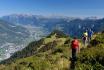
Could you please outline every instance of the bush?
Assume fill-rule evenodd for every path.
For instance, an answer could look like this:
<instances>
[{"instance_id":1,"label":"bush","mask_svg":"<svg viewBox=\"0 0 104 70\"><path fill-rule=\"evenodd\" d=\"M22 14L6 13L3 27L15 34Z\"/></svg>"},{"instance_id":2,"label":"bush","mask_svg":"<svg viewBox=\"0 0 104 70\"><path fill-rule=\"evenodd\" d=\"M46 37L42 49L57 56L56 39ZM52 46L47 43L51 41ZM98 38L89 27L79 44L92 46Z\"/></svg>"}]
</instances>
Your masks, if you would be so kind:
<instances>
[{"instance_id":1,"label":"bush","mask_svg":"<svg viewBox=\"0 0 104 70\"><path fill-rule=\"evenodd\" d=\"M96 39L94 39L90 42L92 46L96 46L100 44L104 44L104 34L102 33L103 34L99 34L94 38Z\"/></svg>"},{"instance_id":2,"label":"bush","mask_svg":"<svg viewBox=\"0 0 104 70\"><path fill-rule=\"evenodd\" d=\"M84 50L82 50L78 57L78 59L76 67L77 69L81 69L84 70L82 69L87 70L92 70L90 69L95 70L104 70L104 48L100 47L95 47L97 48L91 47L93 48L88 48Z\"/></svg>"}]
</instances>

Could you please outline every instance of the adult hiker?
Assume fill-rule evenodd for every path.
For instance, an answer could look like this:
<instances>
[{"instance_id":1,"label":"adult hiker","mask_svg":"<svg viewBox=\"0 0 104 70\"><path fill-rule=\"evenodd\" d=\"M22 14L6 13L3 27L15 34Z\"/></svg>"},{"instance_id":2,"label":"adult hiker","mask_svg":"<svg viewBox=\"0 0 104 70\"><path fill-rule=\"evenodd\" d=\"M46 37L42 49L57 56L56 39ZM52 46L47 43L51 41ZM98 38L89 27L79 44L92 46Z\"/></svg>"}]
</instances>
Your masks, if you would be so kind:
<instances>
[{"instance_id":1,"label":"adult hiker","mask_svg":"<svg viewBox=\"0 0 104 70\"><path fill-rule=\"evenodd\" d=\"M83 34L82 41L83 39L84 46L86 46L88 41L88 34L87 29Z\"/></svg>"},{"instance_id":2,"label":"adult hiker","mask_svg":"<svg viewBox=\"0 0 104 70\"><path fill-rule=\"evenodd\" d=\"M92 37L93 33L94 32L90 29L89 29L88 34L88 39L89 43Z\"/></svg>"},{"instance_id":3,"label":"adult hiker","mask_svg":"<svg viewBox=\"0 0 104 70\"><path fill-rule=\"evenodd\" d=\"M71 43L72 53L72 61L76 61L77 59L77 53L81 52L80 51L79 45L79 41L78 40L75 36Z\"/></svg>"}]
</instances>

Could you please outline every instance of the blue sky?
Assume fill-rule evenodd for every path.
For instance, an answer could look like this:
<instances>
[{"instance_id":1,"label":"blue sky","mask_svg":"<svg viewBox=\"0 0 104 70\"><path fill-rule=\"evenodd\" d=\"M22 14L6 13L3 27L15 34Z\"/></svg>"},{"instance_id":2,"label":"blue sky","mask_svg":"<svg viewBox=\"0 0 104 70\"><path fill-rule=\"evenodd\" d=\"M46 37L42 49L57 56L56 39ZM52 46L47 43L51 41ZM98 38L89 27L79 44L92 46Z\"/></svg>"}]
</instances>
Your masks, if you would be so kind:
<instances>
[{"instance_id":1,"label":"blue sky","mask_svg":"<svg viewBox=\"0 0 104 70\"><path fill-rule=\"evenodd\" d=\"M0 0L0 16L2 16L12 14L28 14L43 15L47 16L54 15L66 16L79 17L88 17L92 16L103 17L104 15L104 0Z\"/></svg>"}]
</instances>

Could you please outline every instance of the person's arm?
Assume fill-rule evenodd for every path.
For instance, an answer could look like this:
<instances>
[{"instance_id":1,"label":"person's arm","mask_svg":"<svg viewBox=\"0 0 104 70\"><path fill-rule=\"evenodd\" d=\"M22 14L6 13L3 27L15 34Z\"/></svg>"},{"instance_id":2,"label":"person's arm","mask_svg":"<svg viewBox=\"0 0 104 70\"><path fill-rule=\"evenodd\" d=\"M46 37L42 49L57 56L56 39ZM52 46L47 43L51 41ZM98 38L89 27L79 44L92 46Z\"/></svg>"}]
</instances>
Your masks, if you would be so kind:
<instances>
[{"instance_id":1,"label":"person's arm","mask_svg":"<svg viewBox=\"0 0 104 70\"><path fill-rule=\"evenodd\" d=\"M78 43L78 53L80 53L80 49L79 42Z\"/></svg>"},{"instance_id":2,"label":"person's arm","mask_svg":"<svg viewBox=\"0 0 104 70\"><path fill-rule=\"evenodd\" d=\"M73 40L70 45L72 49L72 44Z\"/></svg>"},{"instance_id":3,"label":"person's arm","mask_svg":"<svg viewBox=\"0 0 104 70\"><path fill-rule=\"evenodd\" d=\"M78 47L78 53L80 53L80 47Z\"/></svg>"}]
</instances>

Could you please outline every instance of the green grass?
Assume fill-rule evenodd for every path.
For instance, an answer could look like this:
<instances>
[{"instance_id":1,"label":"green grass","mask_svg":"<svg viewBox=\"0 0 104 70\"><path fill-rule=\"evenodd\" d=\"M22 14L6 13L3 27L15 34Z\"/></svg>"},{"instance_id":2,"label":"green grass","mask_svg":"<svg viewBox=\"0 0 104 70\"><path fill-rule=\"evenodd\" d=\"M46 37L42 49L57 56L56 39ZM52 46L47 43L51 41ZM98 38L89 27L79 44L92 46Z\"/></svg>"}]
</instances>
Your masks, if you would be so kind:
<instances>
[{"instance_id":1,"label":"green grass","mask_svg":"<svg viewBox=\"0 0 104 70\"><path fill-rule=\"evenodd\" d=\"M70 51L69 53L70 49L69 51L69 46L68 44L70 43L64 44L67 39L67 38L64 37L60 38L59 38L55 36L57 34L55 34L50 37L46 38L43 40L41 40L45 42L44 43L37 46L41 46L37 48L37 51L40 51L36 54L28 57L23 58L19 58L17 59L13 62L9 64L2 66L4 65L1 65L1 69L0 70L68 70L69 66L68 68L69 64L69 57ZM45 49L49 47L51 43L52 45L53 43L53 47L55 48L46 50ZM32 45L35 46L33 43L36 43L34 42L29 45L32 46ZM54 45L53 41L54 42L55 40L56 44L57 45ZM42 49L46 51L41 52L43 51L40 49Z\"/></svg>"},{"instance_id":2,"label":"green grass","mask_svg":"<svg viewBox=\"0 0 104 70\"><path fill-rule=\"evenodd\" d=\"M71 55L71 51L70 42L71 42L70 38L66 37L56 37L55 33L54 35L53 33L52 35L42 40L42 42L38 42L41 44L34 44L34 42L30 44L33 49L32 45L33 46L38 45L37 48L38 53L28 57L23 58L19 58L17 59L13 62L9 64L1 65L0 70L69 70L70 65L71 61L69 60ZM80 53L78 55L78 61L76 63L75 70L104 70L104 34L96 34L96 36L94 35L93 39L91 41L90 48L83 48L83 44L81 40L82 39L78 39L80 40L80 48L82 48ZM44 40L44 44L43 42ZM54 42L56 43L53 43ZM54 48L51 48L52 47Z\"/></svg>"},{"instance_id":3,"label":"green grass","mask_svg":"<svg viewBox=\"0 0 104 70\"><path fill-rule=\"evenodd\" d=\"M76 66L76 70L104 70L104 34L96 34L96 36L91 42L91 47L90 48L86 48L82 50L78 57L77 65Z\"/></svg>"}]
</instances>

